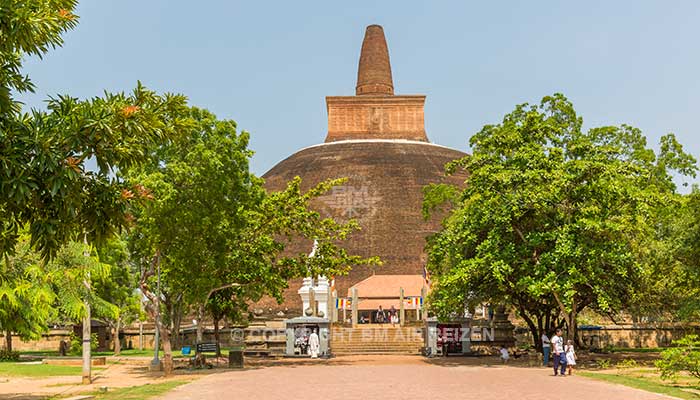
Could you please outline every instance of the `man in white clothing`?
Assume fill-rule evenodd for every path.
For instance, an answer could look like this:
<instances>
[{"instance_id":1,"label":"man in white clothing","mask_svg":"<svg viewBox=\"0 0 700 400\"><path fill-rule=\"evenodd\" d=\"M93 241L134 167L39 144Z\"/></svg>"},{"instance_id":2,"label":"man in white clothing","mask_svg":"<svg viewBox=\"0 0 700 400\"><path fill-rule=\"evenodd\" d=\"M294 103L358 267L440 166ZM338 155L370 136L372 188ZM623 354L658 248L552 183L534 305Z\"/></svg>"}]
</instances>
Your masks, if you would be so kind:
<instances>
[{"instance_id":1,"label":"man in white clothing","mask_svg":"<svg viewBox=\"0 0 700 400\"><path fill-rule=\"evenodd\" d=\"M547 367L549 360L551 347L550 344L550 340L546 333L543 333L541 337L543 354L543 365Z\"/></svg>"},{"instance_id":2,"label":"man in white clothing","mask_svg":"<svg viewBox=\"0 0 700 400\"><path fill-rule=\"evenodd\" d=\"M551 339L551 344L553 348L554 356L553 366L554 370L554 374L556 377L559 373L559 368L561 365L561 376L565 376L566 368L566 357L564 351L564 347L561 329L557 329L555 335Z\"/></svg>"}]
</instances>

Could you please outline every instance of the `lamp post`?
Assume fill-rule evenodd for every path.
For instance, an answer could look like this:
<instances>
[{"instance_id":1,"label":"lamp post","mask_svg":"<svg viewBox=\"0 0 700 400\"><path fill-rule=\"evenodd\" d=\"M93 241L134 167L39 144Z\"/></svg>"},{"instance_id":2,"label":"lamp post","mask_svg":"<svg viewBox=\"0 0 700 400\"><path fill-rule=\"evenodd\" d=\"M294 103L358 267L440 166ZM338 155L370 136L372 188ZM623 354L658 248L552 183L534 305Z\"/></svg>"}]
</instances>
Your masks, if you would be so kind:
<instances>
[{"instance_id":1,"label":"lamp post","mask_svg":"<svg viewBox=\"0 0 700 400\"><path fill-rule=\"evenodd\" d=\"M160 312L156 312L155 329L154 348L154 357L151 363L151 369L155 370L160 368L159 351L159 342L160 338L159 331ZM157 300L156 304L157 310L160 310L160 299L161 295L160 290L160 263L158 259L157 266Z\"/></svg>"}]
</instances>

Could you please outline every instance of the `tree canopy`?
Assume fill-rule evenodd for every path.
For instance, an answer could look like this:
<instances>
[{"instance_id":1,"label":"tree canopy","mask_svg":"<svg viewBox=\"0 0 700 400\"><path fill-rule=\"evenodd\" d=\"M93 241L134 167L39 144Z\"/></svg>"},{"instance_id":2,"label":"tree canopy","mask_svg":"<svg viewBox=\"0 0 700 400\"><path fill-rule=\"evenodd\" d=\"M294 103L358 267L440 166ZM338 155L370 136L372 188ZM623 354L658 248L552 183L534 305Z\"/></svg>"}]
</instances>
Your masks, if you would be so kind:
<instances>
[{"instance_id":1,"label":"tree canopy","mask_svg":"<svg viewBox=\"0 0 700 400\"><path fill-rule=\"evenodd\" d=\"M358 225L353 221L343 224L324 218L307 207L310 201L341 181L324 182L306 192L301 192L301 179L292 180L284 192L266 193L262 180L249 172L248 161L253 154L248 148L249 135L246 131L238 133L235 121L219 120L207 110L189 108L178 116L189 123L190 129L172 141L151 147L149 162L120 174L128 184L142 185L143 201L133 203L133 227L129 235L131 255L142 263L141 290L151 299L148 308L153 316L160 315L160 300L155 294L155 265L161 266L161 285L170 293L178 293L180 304L192 305L199 321L204 317L206 304L216 291L234 287L238 306L267 294L280 298L290 278L308 275L335 275L345 273L350 266L377 261L347 254L339 245ZM293 237L319 241L317 256L309 259L306 253L292 254L284 252L286 245ZM198 326L198 339L202 336L201 322Z\"/></svg>"},{"instance_id":2,"label":"tree canopy","mask_svg":"<svg viewBox=\"0 0 700 400\"><path fill-rule=\"evenodd\" d=\"M102 96L83 101L63 94L47 100L47 111L34 110L24 111L13 94L35 90L32 81L22 71L22 60L28 56L42 56L50 49L63 43L62 34L76 25L78 19L73 13L76 0L42 0L24 1L4 0L0 17L0 132L0 225L0 254L12 253L20 230L29 225L32 246L38 247L46 257L52 257L61 246L87 233L89 243L106 238L125 225L124 214L128 200L121 193L129 188L113 179L114 170L126 169L144 161L147 148L154 143L168 140L180 127L181 121L175 117L185 104L184 96L167 94L162 96L146 89L139 83L132 94L106 93ZM96 171L87 170L85 161L94 159L98 167Z\"/></svg>"},{"instance_id":3,"label":"tree canopy","mask_svg":"<svg viewBox=\"0 0 700 400\"><path fill-rule=\"evenodd\" d=\"M428 268L436 281L431 294L431 306L443 316L482 301L500 301L512 304L527 322L536 338L547 328L545 322L561 315L574 334L577 314L587 307L604 313L617 310L626 305L647 267L643 255L656 231L660 208L678 201L671 172L694 175L697 167L694 159L685 153L672 134L662 137L658 154L649 148L640 130L626 125L582 129L582 120L564 96L557 94L543 98L539 105L520 104L498 124L485 126L470 139L473 154L451 164L448 169L464 168L470 175L463 190L437 185L426 188L424 208L427 213L447 200L456 207L443 222L443 230L430 238Z\"/></svg>"}]
</instances>

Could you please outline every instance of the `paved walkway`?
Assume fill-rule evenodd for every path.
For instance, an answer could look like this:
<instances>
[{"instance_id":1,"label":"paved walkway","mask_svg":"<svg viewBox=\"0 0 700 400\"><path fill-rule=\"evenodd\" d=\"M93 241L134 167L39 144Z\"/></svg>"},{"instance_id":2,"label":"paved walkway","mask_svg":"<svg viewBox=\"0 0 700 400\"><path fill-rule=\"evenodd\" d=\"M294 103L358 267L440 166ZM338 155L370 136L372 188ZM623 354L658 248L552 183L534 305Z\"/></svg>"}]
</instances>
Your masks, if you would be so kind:
<instances>
[{"instance_id":1,"label":"paved walkway","mask_svg":"<svg viewBox=\"0 0 700 400\"><path fill-rule=\"evenodd\" d=\"M449 399L508 400L531 399L536 400L562 398L569 400L580 399L609 400L648 400L671 399L669 397L577 376L563 377L553 377L551 369L494 366L465 365L458 361L428 360L418 357L376 356L375 357L339 357L329 361L280 362L260 365L244 370L211 375L177 388L159 399L165 400L178 399L244 399L267 400L314 398L320 395L324 398L364 400L379 399Z\"/></svg>"}]
</instances>

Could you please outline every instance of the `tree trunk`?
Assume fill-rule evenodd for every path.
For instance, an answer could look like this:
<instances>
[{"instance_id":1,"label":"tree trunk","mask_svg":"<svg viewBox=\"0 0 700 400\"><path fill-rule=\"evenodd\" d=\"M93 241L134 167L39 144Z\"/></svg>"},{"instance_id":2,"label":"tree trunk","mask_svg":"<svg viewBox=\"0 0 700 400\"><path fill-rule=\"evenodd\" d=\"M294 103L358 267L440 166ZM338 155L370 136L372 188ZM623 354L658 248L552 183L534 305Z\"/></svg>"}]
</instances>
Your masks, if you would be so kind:
<instances>
[{"instance_id":1,"label":"tree trunk","mask_svg":"<svg viewBox=\"0 0 700 400\"><path fill-rule=\"evenodd\" d=\"M567 324L569 329L567 331L567 339L571 340L575 340L576 328L577 305L575 298L572 302L572 309L567 320Z\"/></svg>"},{"instance_id":2,"label":"tree trunk","mask_svg":"<svg viewBox=\"0 0 700 400\"><path fill-rule=\"evenodd\" d=\"M216 316L213 317L214 329L214 333L215 341L217 345L217 357L221 357L220 345L219 328L219 318Z\"/></svg>"},{"instance_id":3,"label":"tree trunk","mask_svg":"<svg viewBox=\"0 0 700 400\"><path fill-rule=\"evenodd\" d=\"M152 292L147 281L149 277L155 275L155 267L160 263L160 253L157 251L154 257L149 270L143 272L139 284L142 293L149 301L146 305L146 309L149 314L156 322L163 348L164 355L162 364L165 376L172 375L173 368L173 364L171 340L170 330L163 322L161 314L160 300L160 296Z\"/></svg>"},{"instance_id":4,"label":"tree trunk","mask_svg":"<svg viewBox=\"0 0 700 400\"><path fill-rule=\"evenodd\" d=\"M182 306L180 301L175 301L166 296L167 301L165 303L166 309L170 317L171 325L171 344L173 348L178 348L182 347L182 338L180 332L180 328L182 320Z\"/></svg>"},{"instance_id":5,"label":"tree trunk","mask_svg":"<svg viewBox=\"0 0 700 400\"><path fill-rule=\"evenodd\" d=\"M121 320L117 319L116 324L114 328L114 336L113 334L114 340L114 355L116 356L120 354L121 349L120 336L119 338L120 328L120 321Z\"/></svg>"},{"instance_id":6,"label":"tree trunk","mask_svg":"<svg viewBox=\"0 0 700 400\"><path fill-rule=\"evenodd\" d=\"M12 343L12 332L9 330L8 329L5 333L6 344L6 348L8 352L11 352L13 348Z\"/></svg>"},{"instance_id":7,"label":"tree trunk","mask_svg":"<svg viewBox=\"0 0 700 400\"><path fill-rule=\"evenodd\" d=\"M535 340L537 344L536 348L538 352L539 351L543 351L542 346L543 344L541 338L542 334L545 334L546 331L543 324L544 322L544 318L543 314L539 314L537 317L537 328L539 333L539 337Z\"/></svg>"},{"instance_id":8,"label":"tree trunk","mask_svg":"<svg viewBox=\"0 0 700 400\"><path fill-rule=\"evenodd\" d=\"M571 322L571 318L574 311L570 312L567 310L564 304L561 300L557 292L554 290L553 294L556 301L559 307L560 313L563 317L564 321L569 328L571 328L567 330L567 339L571 339L570 334L572 324ZM575 309L575 304L573 306Z\"/></svg>"},{"instance_id":9,"label":"tree trunk","mask_svg":"<svg viewBox=\"0 0 700 400\"><path fill-rule=\"evenodd\" d=\"M204 325L203 321L205 313L205 303L203 303L198 306L197 311L197 315L196 338L196 343L198 344L203 342L203 335Z\"/></svg>"},{"instance_id":10,"label":"tree trunk","mask_svg":"<svg viewBox=\"0 0 700 400\"><path fill-rule=\"evenodd\" d=\"M530 330L533 337L533 341L535 348L539 351L541 351L541 346L540 335L537 328L532 320L529 315L527 315L523 306L519 304L519 308L521 316L526 322Z\"/></svg>"},{"instance_id":11,"label":"tree trunk","mask_svg":"<svg viewBox=\"0 0 700 400\"><path fill-rule=\"evenodd\" d=\"M165 324L160 323L160 329L161 329L160 333L164 355L163 356L163 370L165 376L170 376L173 371L173 362L171 341L171 337L169 329L165 328Z\"/></svg>"},{"instance_id":12,"label":"tree trunk","mask_svg":"<svg viewBox=\"0 0 700 400\"><path fill-rule=\"evenodd\" d=\"M145 287L142 284L142 291L154 304L147 306L147 309L152 318L156 321L157 328L158 330L163 351L163 358L162 365L165 377L171 375L173 370L172 344L171 343L171 332L168 325L164 323L160 312L159 302L158 298Z\"/></svg>"},{"instance_id":13,"label":"tree trunk","mask_svg":"<svg viewBox=\"0 0 700 400\"><path fill-rule=\"evenodd\" d=\"M172 320L172 331L171 329L172 334L171 343L174 347L174 348L178 348L182 347L183 343L183 336L180 331L182 317L178 315L175 315ZM176 311L176 314L180 312Z\"/></svg>"}]
</instances>

